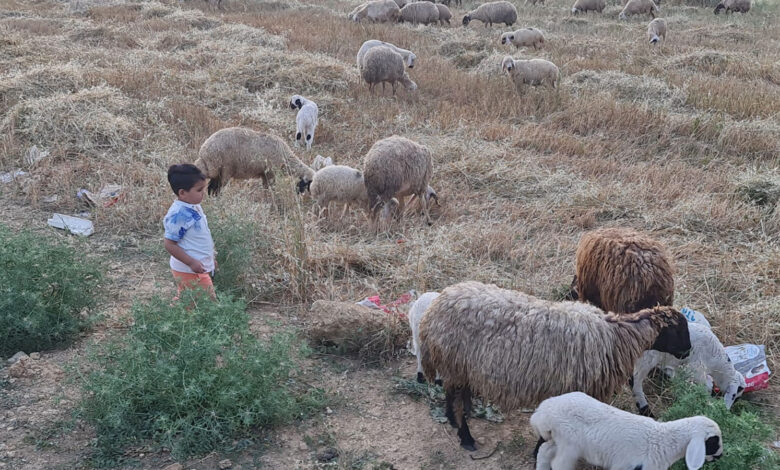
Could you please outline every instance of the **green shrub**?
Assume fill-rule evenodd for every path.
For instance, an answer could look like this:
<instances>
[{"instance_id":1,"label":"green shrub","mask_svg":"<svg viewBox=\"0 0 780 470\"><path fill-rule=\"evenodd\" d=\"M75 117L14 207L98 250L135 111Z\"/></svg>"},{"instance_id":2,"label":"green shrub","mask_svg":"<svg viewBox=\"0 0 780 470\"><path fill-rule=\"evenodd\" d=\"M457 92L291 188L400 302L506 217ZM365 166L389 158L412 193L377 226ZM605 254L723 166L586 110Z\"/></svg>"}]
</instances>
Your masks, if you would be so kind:
<instances>
[{"instance_id":1,"label":"green shrub","mask_svg":"<svg viewBox=\"0 0 780 470\"><path fill-rule=\"evenodd\" d=\"M89 361L100 368L83 375L84 396L79 414L96 427L97 436L96 465L115 462L127 447L141 445L166 448L177 458L222 448L239 434L288 422L323 405L322 392L301 387L292 377L296 355L305 351L290 333L280 333L262 343L249 332L245 303L221 293L215 302L188 290L181 301L172 305L169 300L159 298L133 306L134 321L125 337L92 349Z\"/></svg>"},{"instance_id":2,"label":"green shrub","mask_svg":"<svg viewBox=\"0 0 780 470\"><path fill-rule=\"evenodd\" d=\"M0 225L0 356L7 356L21 350L27 352L46 350L65 345L77 337L78 333L88 325L87 314L96 306L101 276L99 265L65 244L52 241L24 230L15 234L5 226Z\"/></svg>"},{"instance_id":3,"label":"green shrub","mask_svg":"<svg viewBox=\"0 0 780 470\"><path fill-rule=\"evenodd\" d=\"M215 216L211 228L217 254L218 269L214 277L214 282L217 292L225 292L244 296L249 300L262 295L259 278L260 274L269 268L265 267L260 255L269 252L270 248L264 237L263 233L255 222L242 219L236 216L227 216L223 218Z\"/></svg>"},{"instance_id":4,"label":"green shrub","mask_svg":"<svg viewBox=\"0 0 780 470\"><path fill-rule=\"evenodd\" d=\"M707 464L705 468L712 470L728 470L775 469L780 468L777 456L766 447L766 442L772 435L772 428L763 422L750 404L743 400L737 401L731 411L727 410L722 399L712 399L704 386L691 384L682 378L674 378L671 388L673 403L663 416L662 421L669 421L697 415L706 416L718 423L722 433L724 452L720 459ZM682 459L673 466L671 470L686 470L686 465Z\"/></svg>"}]
</instances>

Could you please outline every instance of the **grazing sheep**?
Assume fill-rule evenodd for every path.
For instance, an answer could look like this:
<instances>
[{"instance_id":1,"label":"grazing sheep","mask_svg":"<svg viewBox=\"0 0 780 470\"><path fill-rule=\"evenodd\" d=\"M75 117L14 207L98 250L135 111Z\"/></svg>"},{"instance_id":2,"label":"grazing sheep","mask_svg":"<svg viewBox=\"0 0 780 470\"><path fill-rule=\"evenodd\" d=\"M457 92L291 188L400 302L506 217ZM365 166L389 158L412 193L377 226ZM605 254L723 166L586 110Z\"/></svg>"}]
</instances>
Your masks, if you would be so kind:
<instances>
[{"instance_id":1,"label":"grazing sheep","mask_svg":"<svg viewBox=\"0 0 780 470\"><path fill-rule=\"evenodd\" d=\"M465 420L472 390L506 410L534 405L547 398L571 391L583 391L601 400L607 400L631 377L635 363L644 351L651 348L683 357L691 347L687 321L681 313L667 306L643 310L632 315L606 314L593 306L576 302L549 302L518 292L476 282L465 282L446 288L428 309L421 323L419 347L425 374L429 379L439 372L445 386L447 413L450 423L459 429L458 435L464 448L474 451L474 442Z\"/></svg>"},{"instance_id":2,"label":"grazing sheep","mask_svg":"<svg viewBox=\"0 0 780 470\"><path fill-rule=\"evenodd\" d=\"M718 424L705 416L697 416L666 422L657 422L650 418L635 415L603 403L581 392L573 392L543 400L529 420L539 439L536 470L574 470L579 458L590 464L610 470L667 470L677 461L684 457L688 468L694 470L701 468L705 462L717 459L723 454L722 437Z\"/></svg>"},{"instance_id":3,"label":"grazing sheep","mask_svg":"<svg viewBox=\"0 0 780 470\"><path fill-rule=\"evenodd\" d=\"M366 18L372 22L396 22L400 14L400 8L394 0L375 0L364 3L358 6L349 14L349 18L356 22Z\"/></svg>"},{"instance_id":4,"label":"grazing sheep","mask_svg":"<svg viewBox=\"0 0 780 470\"><path fill-rule=\"evenodd\" d=\"M427 309L434 299L441 294L437 292L426 292L416 300L409 310L408 317L412 333L412 352L417 356L417 383L425 383L425 379L421 362L421 356L419 353L419 325ZM441 385L441 380L437 375L434 382L438 385Z\"/></svg>"},{"instance_id":5,"label":"grazing sheep","mask_svg":"<svg viewBox=\"0 0 780 470\"><path fill-rule=\"evenodd\" d=\"M507 1L498 1L481 4L478 8L467 13L464 17L462 21L463 26L467 26L472 20L477 20L482 21L485 27L491 26L495 23L504 23L508 26L512 26L517 19L517 11L514 5Z\"/></svg>"},{"instance_id":6,"label":"grazing sheep","mask_svg":"<svg viewBox=\"0 0 780 470\"><path fill-rule=\"evenodd\" d=\"M674 280L670 254L662 244L646 235L629 228L605 228L589 232L583 235L579 242L575 256L576 262L574 284L577 288L572 297L591 303L604 310L620 314L633 312L658 305L672 305L674 293Z\"/></svg>"},{"instance_id":7,"label":"grazing sheep","mask_svg":"<svg viewBox=\"0 0 780 470\"><path fill-rule=\"evenodd\" d=\"M665 20L662 18L655 18L649 23L647 31L647 36L650 43L653 44L659 43L662 38L665 42L666 31L667 29Z\"/></svg>"},{"instance_id":8,"label":"grazing sheep","mask_svg":"<svg viewBox=\"0 0 780 470\"><path fill-rule=\"evenodd\" d=\"M402 213L405 196L414 195L420 199L428 225L432 224L429 212L429 183L433 173L433 163L430 149L403 137L395 135L378 141L369 149L364 161L364 175L371 211L371 217L375 222L379 211L382 208L382 220L386 222L395 205L399 207L398 214Z\"/></svg>"},{"instance_id":9,"label":"grazing sheep","mask_svg":"<svg viewBox=\"0 0 780 470\"><path fill-rule=\"evenodd\" d=\"M417 56L412 52L408 50L400 48L391 43L385 42L378 40L366 40L361 46L358 52L356 60L358 68L358 70L362 70L364 63L365 54L372 48L378 46L384 46L388 47L397 53L401 55L405 63L408 68L413 68Z\"/></svg>"},{"instance_id":10,"label":"grazing sheep","mask_svg":"<svg viewBox=\"0 0 780 470\"><path fill-rule=\"evenodd\" d=\"M355 204L368 211L368 199L362 171L350 167L341 165L331 165L318 170L314 175L310 187L311 196L322 210L327 210L331 202L343 203L344 207L341 215L343 219L350 204Z\"/></svg>"},{"instance_id":11,"label":"grazing sheep","mask_svg":"<svg viewBox=\"0 0 780 470\"><path fill-rule=\"evenodd\" d=\"M560 79L560 72L557 66L551 62L543 59L515 60L509 56L505 56L502 62L502 70L507 73L512 80L518 90L522 89L523 85L527 84L535 86L540 85L549 84L552 88L556 88L556 84Z\"/></svg>"},{"instance_id":12,"label":"grazing sheep","mask_svg":"<svg viewBox=\"0 0 780 470\"><path fill-rule=\"evenodd\" d=\"M233 127L217 131L202 144L195 164L210 180L208 187L209 195L218 196L222 186L228 183L231 178L242 179L261 178L266 189L273 179L273 171L280 168L299 178L298 187L299 192L303 192L313 178L314 171L298 159L283 139L273 135L260 133L247 128Z\"/></svg>"},{"instance_id":13,"label":"grazing sheep","mask_svg":"<svg viewBox=\"0 0 780 470\"><path fill-rule=\"evenodd\" d=\"M629 0L625 5L619 16L620 19L626 20L628 16L644 14L649 14L651 17L655 18L659 10L659 8L653 0Z\"/></svg>"},{"instance_id":14,"label":"grazing sheep","mask_svg":"<svg viewBox=\"0 0 780 470\"><path fill-rule=\"evenodd\" d=\"M311 146L313 142L314 133L318 122L318 107L314 102L299 95L293 95L290 101L290 108L299 110L296 117L296 135L295 146L299 148L301 139L305 139L307 150L311 150Z\"/></svg>"},{"instance_id":15,"label":"grazing sheep","mask_svg":"<svg viewBox=\"0 0 780 470\"><path fill-rule=\"evenodd\" d=\"M391 83L394 96L396 92L397 82L401 82L404 87L410 91L418 89L416 83L410 79L404 68L404 61L401 55L386 46L377 46L368 50L363 58L364 66L361 70L361 75L365 82L368 83L370 92L373 93L374 86L378 83L382 83L384 92L386 82Z\"/></svg>"},{"instance_id":16,"label":"grazing sheep","mask_svg":"<svg viewBox=\"0 0 780 470\"><path fill-rule=\"evenodd\" d=\"M738 12L745 13L749 11L751 7L751 0L722 0L716 7L714 11L716 15L720 13L720 10L724 10L728 13L729 12Z\"/></svg>"},{"instance_id":17,"label":"grazing sheep","mask_svg":"<svg viewBox=\"0 0 780 470\"><path fill-rule=\"evenodd\" d=\"M400 11L398 22L409 22L415 24L423 24L427 25L431 23L435 23L439 21L439 9L433 3L425 2L421 2L407 3Z\"/></svg>"},{"instance_id":18,"label":"grazing sheep","mask_svg":"<svg viewBox=\"0 0 780 470\"><path fill-rule=\"evenodd\" d=\"M435 4L439 11L439 21L440 25L444 25L445 21L450 26L450 19L452 18L452 14L450 10L446 5L442 4Z\"/></svg>"},{"instance_id":19,"label":"grazing sheep","mask_svg":"<svg viewBox=\"0 0 780 470\"><path fill-rule=\"evenodd\" d=\"M570 12L575 15L579 13L585 13L589 11L596 11L600 13L603 11L606 6L606 0L576 0Z\"/></svg>"},{"instance_id":20,"label":"grazing sheep","mask_svg":"<svg viewBox=\"0 0 780 470\"><path fill-rule=\"evenodd\" d=\"M534 47L535 50L544 43L543 33L539 30L535 28L530 27L528 28L524 28L511 32L506 32L501 35L501 45L513 44L516 48L527 47Z\"/></svg>"},{"instance_id":21,"label":"grazing sheep","mask_svg":"<svg viewBox=\"0 0 780 470\"><path fill-rule=\"evenodd\" d=\"M714 384L722 391L727 409L741 396L746 386L745 378L734 367L722 344L715 335L708 327L695 323L689 323L690 340L692 347L690 355L684 359L678 359L668 354L656 351L645 351L635 366L631 384L634 397L640 414L653 417L643 389L643 382L651 370L655 367L667 369L674 375L674 369L683 366L688 366L692 374L693 382L706 385L711 392ZM712 380L707 379L707 375L711 376Z\"/></svg>"}]
</instances>

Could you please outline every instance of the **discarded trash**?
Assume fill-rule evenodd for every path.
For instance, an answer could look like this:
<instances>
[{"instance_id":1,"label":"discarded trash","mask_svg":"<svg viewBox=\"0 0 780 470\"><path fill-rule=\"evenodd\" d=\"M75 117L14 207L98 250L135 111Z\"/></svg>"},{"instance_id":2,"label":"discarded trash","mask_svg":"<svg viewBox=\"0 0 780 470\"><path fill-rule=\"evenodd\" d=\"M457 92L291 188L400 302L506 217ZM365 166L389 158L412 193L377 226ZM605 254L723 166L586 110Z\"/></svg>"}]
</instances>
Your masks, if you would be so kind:
<instances>
[{"instance_id":1,"label":"discarded trash","mask_svg":"<svg viewBox=\"0 0 780 470\"><path fill-rule=\"evenodd\" d=\"M45 150L43 151L39 150L36 145L33 145L27 152L24 158L24 163L29 167L33 167L36 163L49 155L49 152Z\"/></svg>"},{"instance_id":2,"label":"discarded trash","mask_svg":"<svg viewBox=\"0 0 780 470\"><path fill-rule=\"evenodd\" d=\"M701 324L711 329L711 325L703 314L687 307L683 307L680 312L686 317L689 322Z\"/></svg>"},{"instance_id":3,"label":"discarded trash","mask_svg":"<svg viewBox=\"0 0 780 470\"><path fill-rule=\"evenodd\" d=\"M739 345L725 347L725 350L734 365L735 369L741 373L745 378L747 386L743 392L749 392L763 389L768 387L768 383L771 372L766 361L765 349L765 345L744 344Z\"/></svg>"},{"instance_id":4,"label":"discarded trash","mask_svg":"<svg viewBox=\"0 0 780 470\"><path fill-rule=\"evenodd\" d=\"M56 228L67 230L72 233L83 236L89 236L94 232L94 228L92 222L88 220L56 213L47 221L49 226Z\"/></svg>"},{"instance_id":5,"label":"discarded trash","mask_svg":"<svg viewBox=\"0 0 780 470\"><path fill-rule=\"evenodd\" d=\"M363 300L356 302L356 304L369 308L382 310L386 313L390 314L396 312L402 319L407 316L403 313L398 311L397 307L407 304L418 297L418 293L414 290L410 290L402 295L396 300L385 305L381 304L381 299L379 295L364 298Z\"/></svg>"},{"instance_id":6,"label":"discarded trash","mask_svg":"<svg viewBox=\"0 0 780 470\"><path fill-rule=\"evenodd\" d=\"M0 174L0 183L6 184L11 182L18 178L27 174L27 173L21 170L15 170L17 171L7 172Z\"/></svg>"},{"instance_id":7,"label":"discarded trash","mask_svg":"<svg viewBox=\"0 0 780 470\"><path fill-rule=\"evenodd\" d=\"M76 197L90 207L94 207L96 204L95 199L96 199L94 195L86 189L81 188L76 192Z\"/></svg>"},{"instance_id":8,"label":"discarded trash","mask_svg":"<svg viewBox=\"0 0 780 470\"><path fill-rule=\"evenodd\" d=\"M90 207L94 207L101 203L103 207L109 207L123 198L122 186L115 184L109 184L103 186L97 195L83 188L79 189L76 194L77 198Z\"/></svg>"},{"instance_id":9,"label":"discarded trash","mask_svg":"<svg viewBox=\"0 0 780 470\"><path fill-rule=\"evenodd\" d=\"M50 195L52 196L47 196L42 198L41 201L48 204L54 203L58 201L59 197L58 195Z\"/></svg>"}]
</instances>

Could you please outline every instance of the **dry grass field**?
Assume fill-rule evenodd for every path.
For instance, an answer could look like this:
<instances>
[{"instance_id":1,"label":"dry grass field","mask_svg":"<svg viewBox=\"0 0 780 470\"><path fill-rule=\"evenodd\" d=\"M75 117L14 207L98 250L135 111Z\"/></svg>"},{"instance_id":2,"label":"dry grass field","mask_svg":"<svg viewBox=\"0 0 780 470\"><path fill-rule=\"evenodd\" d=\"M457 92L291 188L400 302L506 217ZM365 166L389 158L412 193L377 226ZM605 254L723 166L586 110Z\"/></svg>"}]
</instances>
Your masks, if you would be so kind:
<instances>
[{"instance_id":1,"label":"dry grass field","mask_svg":"<svg viewBox=\"0 0 780 470\"><path fill-rule=\"evenodd\" d=\"M173 289L161 240L161 219L173 199L165 175L170 164L194 161L201 143L218 128L239 125L277 134L293 144L296 114L287 106L290 95L300 94L317 102L321 114L312 152L295 151L307 163L318 153L359 169L367 149L377 140L396 133L427 145L435 155L433 185L441 199L429 228L419 214L409 213L387 233L375 234L357 210L343 219L316 219L309 200L297 201L290 180L280 179L272 191L261 190L259 181L232 181L218 198L207 198L203 207L212 220L242 220L257 227L256 277L247 281L256 300L252 316L259 331L268 331L270 322L301 327L309 304L316 299L357 300L374 293L391 300L408 290L439 290L461 280L478 280L552 299L572 280L575 248L581 233L601 226L628 226L650 233L671 248L677 269L675 304L704 312L724 344L766 344L771 370L780 371L780 7L775 0L755 0L749 14L714 15L711 0L664 0L660 10L670 30L660 48L645 43L646 17L618 21L621 6L611 0L603 14L569 15L569 1L551 0L535 7L515 0L520 18L514 27L460 26L461 16L479 2L468 0L453 9L452 27L354 23L345 17L358 0L223 0L221 10L202 1L42 0L0 0L0 172L22 169L29 175L0 186L0 223L64 238L45 226L52 212L75 214L85 209L75 195L79 187L95 191L105 184L122 184L125 198L114 206L92 210L96 233L85 242L93 254L109 260L110 296L104 320L82 341L67 350L43 353L44 373L18 380L0 391L0 468L60 469L85 467L93 431L82 425L59 432L52 426L68 416L78 393L61 372L91 341L122 334L132 301ZM305 365L313 380L337 397L331 413L299 426L282 429L266 439L264 452L238 451L230 457L243 468L532 468L528 415L516 412L500 425L477 420L472 431L487 452L499 440L518 444L484 461L471 461L448 426L432 422L425 404L393 393L393 376L413 377L415 364L410 355L375 369L346 359L320 357ZM354 55L367 39L381 39L414 51L419 59L410 73L419 90L370 94L358 77ZM499 65L505 55L546 58L561 67L562 81L557 91L539 87L517 93ZM529 25L544 30L546 43L539 51L501 47L500 32ZM337 464L319 464L314 455L317 440L331 442L343 453ZM780 401L775 385L748 398L780 417ZM164 454L132 453L141 468L161 468L172 462ZM185 468L215 468L222 454L186 462ZM34 165L24 160L33 145L50 153ZM632 407L627 388L617 402Z\"/></svg>"}]
</instances>

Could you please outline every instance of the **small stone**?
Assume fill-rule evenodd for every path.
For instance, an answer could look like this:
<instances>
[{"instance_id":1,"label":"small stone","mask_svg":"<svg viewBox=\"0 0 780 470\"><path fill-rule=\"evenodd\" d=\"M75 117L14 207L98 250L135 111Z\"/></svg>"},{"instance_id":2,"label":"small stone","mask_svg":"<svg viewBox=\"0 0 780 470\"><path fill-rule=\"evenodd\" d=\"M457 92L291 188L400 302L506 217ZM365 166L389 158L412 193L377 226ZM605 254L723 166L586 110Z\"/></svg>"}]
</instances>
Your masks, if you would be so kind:
<instances>
[{"instance_id":1,"label":"small stone","mask_svg":"<svg viewBox=\"0 0 780 470\"><path fill-rule=\"evenodd\" d=\"M319 462L327 462L332 460L338 457L338 450L334 448L330 447L316 453L316 457Z\"/></svg>"},{"instance_id":2,"label":"small stone","mask_svg":"<svg viewBox=\"0 0 780 470\"><path fill-rule=\"evenodd\" d=\"M26 367L24 366L24 362L20 360L20 361L15 362L10 366L8 370L10 377L15 378L19 378L24 376L26 371Z\"/></svg>"},{"instance_id":3,"label":"small stone","mask_svg":"<svg viewBox=\"0 0 780 470\"><path fill-rule=\"evenodd\" d=\"M20 360L27 359L30 357L24 352L22 351L19 351L7 360L8 364L13 364L20 361Z\"/></svg>"},{"instance_id":4,"label":"small stone","mask_svg":"<svg viewBox=\"0 0 780 470\"><path fill-rule=\"evenodd\" d=\"M308 448L307 444L305 442L301 442L298 447L300 451L306 451Z\"/></svg>"},{"instance_id":5,"label":"small stone","mask_svg":"<svg viewBox=\"0 0 780 470\"><path fill-rule=\"evenodd\" d=\"M776 448L780 448L780 441L774 441L772 445Z\"/></svg>"},{"instance_id":6,"label":"small stone","mask_svg":"<svg viewBox=\"0 0 780 470\"><path fill-rule=\"evenodd\" d=\"M225 470L230 468L233 466L233 462L229 459L223 459L225 460L221 460L218 464L220 470Z\"/></svg>"},{"instance_id":7,"label":"small stone","mask_svg":"<svg viewBox=\"0 0 780 470\"><path fill-rule=\"evenodd\" d=\"M333 413L333 410L328 407L326 407L326 414L330 415L331 414Z\"/></svg>"},{"instance_id":8,"label":"small stone","mask_svg":"<svg viewBox=\"0 0 780 470\"><path fill-rule=\"evenodd\" d=\"M165 469L162 470L183 470L183 468L182 464L178 463L174 463L163 468Z\"/></svg>"},{"instance_id":9,"label":"small stone","mask_svg":"<svg viewBox=\"0 0 780 470\"><path fill-rule=\"evenodd\" d=\"M38 352L34 352L29 355L30 359L34 360L38 360L41 359L41 354Z\"/></svg>"}]
</instances>

